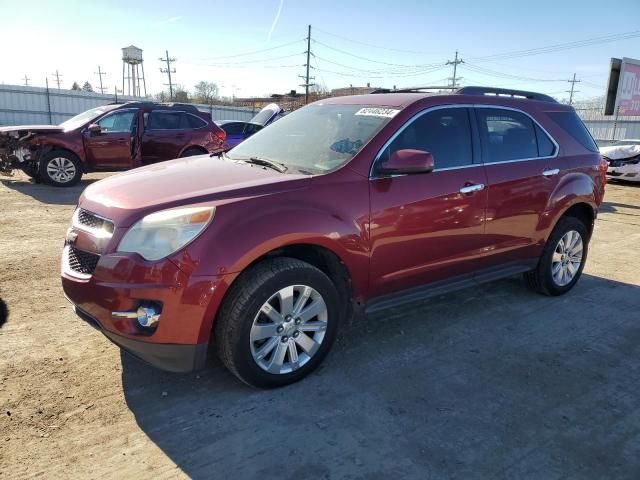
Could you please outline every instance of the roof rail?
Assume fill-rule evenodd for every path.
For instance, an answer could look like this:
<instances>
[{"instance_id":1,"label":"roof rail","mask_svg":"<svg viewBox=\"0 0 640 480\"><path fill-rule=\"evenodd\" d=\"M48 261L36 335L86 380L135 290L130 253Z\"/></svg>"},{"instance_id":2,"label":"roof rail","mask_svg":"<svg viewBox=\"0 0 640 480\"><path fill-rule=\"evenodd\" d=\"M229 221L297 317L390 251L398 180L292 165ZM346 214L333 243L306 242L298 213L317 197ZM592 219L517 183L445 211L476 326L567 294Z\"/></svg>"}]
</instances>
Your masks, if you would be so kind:
<instances>
[{"instance_id":1,"label":"roof rail","mask_svg":"<svg viewBox=\"0 0 640 480\"><path fill-rule=\"evenodd\" d=\"M135 100L129 101L123 103L117 102L111 104L121 104L135 106L133 105L149 106L156 107L177 108L182 109L186 111L190 111L195 112L199 111L197 107L193 104L173 102L157 102L141 100L142 101Z\"/></svg>"},{"instance_id":2,"label":"roof rail","mask_svg":"<svg viewBox=\"0 0 640 480\"><path fill-rule=\"evenodd\" d=\"M490 87L470 86L459 88L455 93L457 94L468 95L492 95L501 96L520 97L528 99L554 103L559 103L555 99L547 95L539 93L527 91Z\"/></svg>"},{"instance_id":3,"label":"roof rail","mask_svg":"<svg viewBox=\"0 0 640 480\"><path fill-rule=\"evenodd\" d=\"M451 90L451 86L426 86L422 87L415 87L398 89L394 89L382 88L372 91L371 94L394 93L423 93L428 90Z\"/></svg>"}]
</instances>

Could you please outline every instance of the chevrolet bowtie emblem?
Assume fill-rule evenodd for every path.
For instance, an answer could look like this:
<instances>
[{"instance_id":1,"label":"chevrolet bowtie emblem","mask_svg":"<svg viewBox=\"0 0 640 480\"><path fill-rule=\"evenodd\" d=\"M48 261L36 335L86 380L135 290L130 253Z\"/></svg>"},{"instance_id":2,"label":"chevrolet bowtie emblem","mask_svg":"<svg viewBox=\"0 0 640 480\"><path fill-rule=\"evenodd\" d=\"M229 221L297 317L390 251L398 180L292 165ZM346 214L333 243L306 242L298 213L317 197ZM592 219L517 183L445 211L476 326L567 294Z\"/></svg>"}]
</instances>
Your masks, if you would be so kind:
<instances>
[{"instance_id":1,"label":"chevrolet bowtie emblem","mask_svg":"<svg viewBox=\"0 0 640 480\"><path fill-rule=\"evenodd\" d=\"M66 238L66 243L71 244L75 243L76 240L78 236L78 234L73 228L69 228L66 235L65 240Z\"/></svg>"}]
</instances>

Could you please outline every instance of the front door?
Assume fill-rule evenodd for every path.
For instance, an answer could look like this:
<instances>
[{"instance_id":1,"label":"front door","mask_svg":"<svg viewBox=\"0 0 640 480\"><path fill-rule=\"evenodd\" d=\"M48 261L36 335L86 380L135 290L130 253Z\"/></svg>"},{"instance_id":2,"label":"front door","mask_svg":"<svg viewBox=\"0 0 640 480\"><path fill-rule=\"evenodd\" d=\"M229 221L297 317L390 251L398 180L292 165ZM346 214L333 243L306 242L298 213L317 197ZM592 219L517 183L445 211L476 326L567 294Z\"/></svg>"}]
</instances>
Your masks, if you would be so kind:
<instances>
[{"instance_id":1,"label":"front door","mask_svg":"<svg viewBox=\"0 0 640 480\"><path fill-rule=\"evenodd\" d=\"M393 141L383 151L375 164L385 161L393 151L401 149L415 149L431 152L435 163L434 172L390 177L377 177L373 167L370 183L371 216L370 221L371 251L371 267L370 296L374 297L472 272L477 268L484 245L484 217L487 199L485 171L474 151L469 108L448 107L428 110L405 125Z\"/></svg>"},{"instance_id":2,"label":"front door","mask_svg":"<svg viewBox=\"0 0 640 480\"><path fill-rule=\"evenodd\" d=\"M100 168L126 169L133 167L135 153L137 129L137 109L123 109L107 114L95 122L101 127L101 131L93 133L88 131L84 132L84 142L85 150L89 163L95 167Z\"/></svg>"},{"instance_id":3,"label":"front door","mask_svg":"<svg viewBox=\"0 0 640 480\"><path fill-rule=\"evenodd\" d=\"M492 107L475 107L476 115L488 182L488 199L486 225L487 247L487 263L493 265L518 261L539 256L540 250L545 239L539 228L541 218L566 166L563 160L557 157L558 147L546 132L526 114L517 110Z\"/></svg>"}]
</instances>

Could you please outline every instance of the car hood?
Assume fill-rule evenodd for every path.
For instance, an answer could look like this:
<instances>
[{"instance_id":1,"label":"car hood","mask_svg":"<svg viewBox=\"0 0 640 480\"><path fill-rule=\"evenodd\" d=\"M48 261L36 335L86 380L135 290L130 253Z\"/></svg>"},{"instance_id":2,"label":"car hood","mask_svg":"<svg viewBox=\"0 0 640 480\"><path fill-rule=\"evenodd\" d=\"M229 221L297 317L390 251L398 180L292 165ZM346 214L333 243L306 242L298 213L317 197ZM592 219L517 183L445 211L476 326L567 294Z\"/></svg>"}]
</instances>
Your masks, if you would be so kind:
<instances>
[{"instance_id":1,"label":"car hood","mask_svg":"<svg viewBox=\"0 0 640 480\"><path fill-rule=\"evenodd\" d=\"M132 170L109 177L90 185L82 194L79 204L82 208L114 220L119 227L130 226L142 216L160 209L206 202L221 202L226 200L259 196L306 187L311 178L307 175L285 174L267 168L202 155L164 162Z\"/></svg>"},{"instance_id":2,"label":"car hood","mask_svg":"<svg viewBox=\"0 0 640 480\"><path fill-rule=\"evenodd\" d=\"M614 160L630 158L640 155L640 141L638 144L624 145L618 145L614 146L602 147L599 150L601 155L611 160Z\"/></svg>"},{"instance_id":3,"label":"car hood","mask_svg":"<svg viewBox=\"0 0 640 480\"><path fill-rule=\"evenodd\" d=\"M61 126L53 125L22 125L20 126L8 126L0 127L0 133L5 133L26 131L34 133L60 133L65 130Z\"/></svg>"}]
</instances>

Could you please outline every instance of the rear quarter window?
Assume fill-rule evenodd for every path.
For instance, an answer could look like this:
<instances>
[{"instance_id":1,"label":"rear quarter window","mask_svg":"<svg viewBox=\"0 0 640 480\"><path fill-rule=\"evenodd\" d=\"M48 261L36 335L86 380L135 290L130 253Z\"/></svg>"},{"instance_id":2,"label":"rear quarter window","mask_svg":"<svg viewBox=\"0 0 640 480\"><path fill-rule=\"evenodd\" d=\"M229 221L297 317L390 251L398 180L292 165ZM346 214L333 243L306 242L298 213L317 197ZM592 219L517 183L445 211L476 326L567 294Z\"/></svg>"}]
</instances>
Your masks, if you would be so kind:
<instances>
[{"instance_id":1,"label":"rear quarter window","mask_svg":"<svg viewBox=\"0 0 640 480\"><path fill-rule=\"evenodd\" d=\"M593 152L599 152L598 148L589 131L574 111L568 111L564 112L547 112L547 115L557 124L584 147Z\"/></svg>"}]
</instances>

